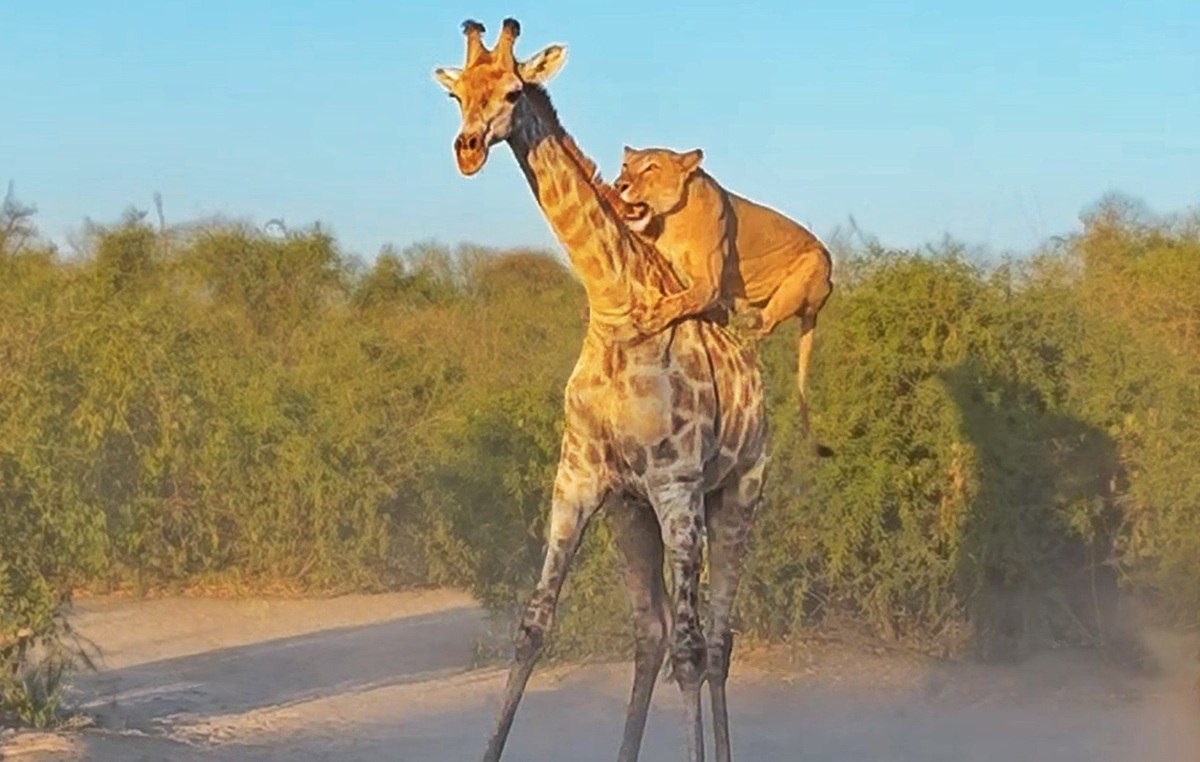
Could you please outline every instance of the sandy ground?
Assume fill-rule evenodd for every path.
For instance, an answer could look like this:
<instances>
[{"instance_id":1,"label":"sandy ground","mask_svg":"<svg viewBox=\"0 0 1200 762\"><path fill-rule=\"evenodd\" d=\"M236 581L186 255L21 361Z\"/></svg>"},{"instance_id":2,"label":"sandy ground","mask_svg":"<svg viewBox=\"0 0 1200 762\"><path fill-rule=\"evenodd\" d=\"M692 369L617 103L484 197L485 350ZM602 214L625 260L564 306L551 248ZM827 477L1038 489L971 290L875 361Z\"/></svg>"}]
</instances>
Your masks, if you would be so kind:
<instances>
[{"instance_id":1,"label":"sandy ground","mask_svg":"<svg viewBox=\"0 0 1200 762\"><path fill-rule=\"evenodd\" d=\"M476 640L486 622L468 597L451 591L309 600L93 600L78 607L75 626L101 650L100 670L78 679L75 697L94 725L72 734L8 733L0 738L0 759L39 762L54 760L140 761L159 760L473 760L481 754L504 678L499 669L473 669ZM1012 668L930 663L903 656L877 656L834 646L815 646L800 654L742 653L736 663L730 694L735 756L743 760L980 762L1017 760L1177 762L1200 761L1200 704L1191 673L1153 680L1120 672L1080 652L1050 652ZM505 759L530 761L615 759L631 667L620 664L540 670L517 719ZM656 694L642 759L682 759L678 690L661 684Z\"/></svg>"}]
</instances>

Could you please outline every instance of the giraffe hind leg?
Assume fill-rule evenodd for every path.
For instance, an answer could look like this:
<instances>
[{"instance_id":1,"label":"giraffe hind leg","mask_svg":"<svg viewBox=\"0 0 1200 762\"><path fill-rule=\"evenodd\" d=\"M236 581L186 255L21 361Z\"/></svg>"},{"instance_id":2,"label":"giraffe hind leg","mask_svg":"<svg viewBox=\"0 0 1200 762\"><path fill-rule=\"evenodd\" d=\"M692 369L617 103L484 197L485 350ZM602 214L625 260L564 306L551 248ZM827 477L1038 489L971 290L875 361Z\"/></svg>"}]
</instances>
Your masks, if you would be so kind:
<instances>
[{"instance_id":1,"label":"giraffe hind leg","mask_svg":"<svg viewBox=\"0 0 1200 762\"><path fill-rule=\"evenodd\" d=\"M657 674L665 659L667 643L666 600L663 573L663 545L658 522L649 504L644 502L627 500L623 505L610 499L607 515L621 561L634 619L635 635L635 663L634 678L618 762L637 762Z\"/></svg>"},{"instance_id":2,"label":"giraffe hind leg","mask_svg":"<svg viewBox=\"0 0 1200 762\"><path fill-rule=\"evenodd\" d=\"M707 528L709 549L710 593L709 621L707 633L706 677L709 684L713 719L714 744L717 762L730 762L731 752L726 690L733 644L732 613L748 538L760 503L766 459L760 459L719 491L709 497Z\"/></svg>"},{"instance_id":3,"label":"giraffe hind leg","mask_svg":"<svg viewBox=\"0 0 1200 762\"><path fill-rule=\"evenodd\" d=\"M699 593L703 513L703 498L698 478L694 481L678 481L668 484L651 495L651 501L658 519L667 557L672 569L672 623L669 641L669 649L674 679L680 687L683 699L688 762L704 762L704 738L700 696L705 674L705 641L699 618Z\"/></svg>"}]
</instances>

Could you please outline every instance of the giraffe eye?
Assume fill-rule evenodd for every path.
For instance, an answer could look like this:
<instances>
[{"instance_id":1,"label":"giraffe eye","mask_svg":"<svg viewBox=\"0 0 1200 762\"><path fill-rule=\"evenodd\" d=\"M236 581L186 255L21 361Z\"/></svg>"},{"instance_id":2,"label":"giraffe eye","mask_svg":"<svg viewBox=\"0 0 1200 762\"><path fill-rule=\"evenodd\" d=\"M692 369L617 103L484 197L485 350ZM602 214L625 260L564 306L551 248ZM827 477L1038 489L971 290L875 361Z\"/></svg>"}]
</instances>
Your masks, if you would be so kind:
<instances>
[{"instance_id":1,"label":"giraffe eye","mask_svg":"<svg viewBox=\"0 0 1200 762\"><path fill-rule=\"evenodd\" d=\"M505 100L509 103L513 103L521 97L523 90L522 88L518 88L508 91L505 95Z\"/></svg>"}]
</instances>

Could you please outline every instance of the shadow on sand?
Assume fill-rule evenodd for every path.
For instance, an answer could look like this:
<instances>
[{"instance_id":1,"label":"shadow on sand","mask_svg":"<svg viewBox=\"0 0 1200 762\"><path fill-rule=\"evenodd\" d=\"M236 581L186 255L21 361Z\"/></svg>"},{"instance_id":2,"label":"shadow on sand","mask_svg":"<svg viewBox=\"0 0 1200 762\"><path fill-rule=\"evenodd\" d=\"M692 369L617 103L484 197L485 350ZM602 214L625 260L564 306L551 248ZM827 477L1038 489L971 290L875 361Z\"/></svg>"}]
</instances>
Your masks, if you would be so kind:
<instances>
[{"instance_id":1,"label":"shadow on sand","mask_svg":"<svg viewBox=\"0 0 1200 762\"><path fill-rule=\"evenodd\" d=\"M471 669L481 614L474 609L460 608L368 625L337 628L162 660L82 676L78 683L82 708L104 729L118 731L131 729L149 732L172 718L199 718L250 711L262 707L278 707L324 697L420 681Z\"/></svg>"}]
</instances>

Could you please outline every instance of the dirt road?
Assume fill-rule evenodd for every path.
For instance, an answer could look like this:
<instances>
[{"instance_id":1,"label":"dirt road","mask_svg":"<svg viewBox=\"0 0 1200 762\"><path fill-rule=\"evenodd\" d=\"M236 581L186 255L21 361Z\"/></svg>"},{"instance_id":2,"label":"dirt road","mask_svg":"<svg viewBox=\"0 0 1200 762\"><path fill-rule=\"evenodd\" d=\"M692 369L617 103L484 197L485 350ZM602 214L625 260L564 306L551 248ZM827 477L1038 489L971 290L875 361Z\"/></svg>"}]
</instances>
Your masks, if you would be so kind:
<instances>
[{"instance_id":1,"label":"dirt road","mask_svg":"<svg viewBox=\"0 0 1200 762\"><path fill-rule=\"evenodd\" d=\"M504 678L498 669L472 669L475 642L485 623L469 597L440 592L295 601L172 599L141 602L91 601L79 607L75 624L102 650L101 670L78 680L77 699L96 725L71 735L9 734L0 739L0 760L128 762L158 760L474 760L480 756ZM821 647L785 669L769 669L770 659L748 655L739 662L730 692L735 754L741 760L1015 762L1019 760L1177 762L1200 760L1200 705L1187 679L1141 679L1100 665L1085 653L1049 653L1015 668L947 665ZM506 759L527 762L615 759L631 667L620 664L540 671L518 716ZM681 759L678 691L663 683L657 692L643 756L648 761Z\"/></svg>"}]
</instances>

